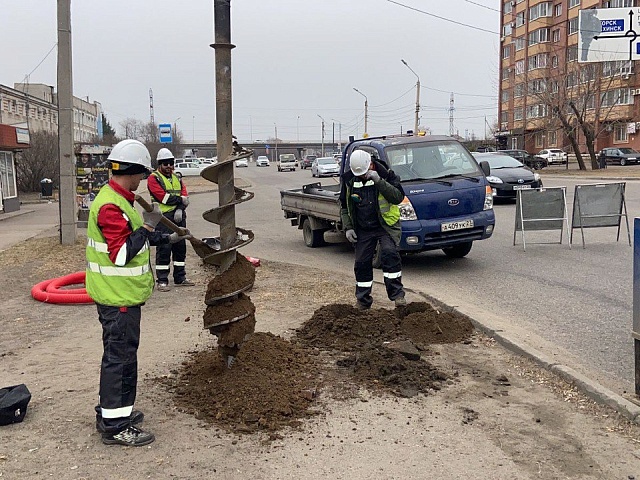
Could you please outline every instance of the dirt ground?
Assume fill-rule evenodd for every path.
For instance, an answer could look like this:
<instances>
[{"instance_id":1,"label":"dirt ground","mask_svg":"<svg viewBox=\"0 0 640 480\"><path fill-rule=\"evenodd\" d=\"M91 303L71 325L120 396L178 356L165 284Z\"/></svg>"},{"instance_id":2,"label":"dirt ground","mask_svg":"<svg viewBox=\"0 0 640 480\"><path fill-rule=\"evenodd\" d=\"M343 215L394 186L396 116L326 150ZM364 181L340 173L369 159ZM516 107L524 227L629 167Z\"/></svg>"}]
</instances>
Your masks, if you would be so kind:
<instances>
[{"instance_id":1,"label":"dirt ground","mask_svg":"<svg viewBox=\"0 0 640 480\"><path fill-rule=\"evenodd\" d=\"M0 477L9 479L42 478L70 479L193 478L310 478L389 479L393 478L556 479L640 479L640 429L618 417L616 413L593 403L564 382L496 345L491 339L474 332L468 320L452 312L436 310L417 293L408 293L409 306L395 311L383 294L383 285L374 285L374 310L363 312L353 309L353 278L329 278L325 272L263 259L248 295L255 306L256 332L245 341L232 368L228 370L217 355L216 337L203 328L204 300L211 276L190 251L187 270L196 287L155 293L143 309L137 408L146 412L144 426L156 434L156 442L145 448L103 446L95 430L93 409L96 399L101 349L100 328L94 306L48 305L31 300L28 292L34 283L83 269L83 244L62 248L55 238L37 238L0 253L0 288L4 295L0 315L0 387L24 382L33 394L25 422L0 428Z\"/></svg>"}]
</instances>

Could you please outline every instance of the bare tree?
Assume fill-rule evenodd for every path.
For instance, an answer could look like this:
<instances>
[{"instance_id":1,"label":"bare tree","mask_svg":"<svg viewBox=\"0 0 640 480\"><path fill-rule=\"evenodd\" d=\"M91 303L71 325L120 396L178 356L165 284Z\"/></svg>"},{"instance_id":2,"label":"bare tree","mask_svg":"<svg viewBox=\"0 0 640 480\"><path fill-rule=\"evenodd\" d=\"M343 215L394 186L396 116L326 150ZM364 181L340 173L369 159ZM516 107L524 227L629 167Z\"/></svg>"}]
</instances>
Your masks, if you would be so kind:
<instances>
[{"instance_id":1,"label":"bare tree","mask_svg":"<svg viewBox=\"0 0 640 480\"><path fill-rule=\"evenodd\" d=\"M18 190L22 192L34 192L40 190L40 183L42 179L47 178L52 179L55 186L59 185L59 168L58 137L56 133L41 131L31 133L30 140L31 147L26 149L16 158L16 178Z\"/></svg>"}]
</instances>

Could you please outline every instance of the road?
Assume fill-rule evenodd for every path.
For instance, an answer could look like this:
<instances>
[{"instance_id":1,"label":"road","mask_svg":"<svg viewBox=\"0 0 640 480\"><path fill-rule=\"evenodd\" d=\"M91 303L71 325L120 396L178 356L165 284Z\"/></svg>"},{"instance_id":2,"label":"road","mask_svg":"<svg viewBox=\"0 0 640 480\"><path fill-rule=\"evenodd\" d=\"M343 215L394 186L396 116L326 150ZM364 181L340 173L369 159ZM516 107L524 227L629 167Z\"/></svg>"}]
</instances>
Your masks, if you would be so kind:
<instances>
[{"instance_id":1,"label":"road","mask_svg":"<svg viewBox=\"0 0 640 480\"><path fill-rule=\"evenodd\" d=\"M562 244L534 244L530 242L559 242L559 233L550 231L534 232L528 236L526 253L519 235L513 247L515 204L503 203L495 206L497 222L492 239L475 243L471 252L465 259L448 259L440 250L409 256L403 258L403 280L406 287L423 292L451 306L473 306L499 319L505 327L532 346L620 394L634 391L633 341L630 335L632 322L632 272L633 250L628 244L624 225L617 243L615 227L585 230L586 249L582 248L579 229L574 232L574 243L570 250L565 233ZM249 168L236 169L236 175L249 181L256 198L237 207L237 225L254 231L256 239L241 252L246 255L332 270L341 275L353 276L353 259L351 247L346 243L311 249L304 245L301 232L291 225L280 209L279 190L285 188L300 188L303 184L317 181L307 169L278 173L275 166L259 168L252 163ZM216 234L218 229L196 215L218 203L217 193L193 195L189 227L200 236ZM567 185L569 216L573 205L573 191L576 184L598 183L594 180L547 176L542 172L545 187ZM633 217L640 216L640 181L627 181L627 204L630 226L633 233ZM322 184L335 183L337 178L323 178Z\"/></svg>"}]
</instances>

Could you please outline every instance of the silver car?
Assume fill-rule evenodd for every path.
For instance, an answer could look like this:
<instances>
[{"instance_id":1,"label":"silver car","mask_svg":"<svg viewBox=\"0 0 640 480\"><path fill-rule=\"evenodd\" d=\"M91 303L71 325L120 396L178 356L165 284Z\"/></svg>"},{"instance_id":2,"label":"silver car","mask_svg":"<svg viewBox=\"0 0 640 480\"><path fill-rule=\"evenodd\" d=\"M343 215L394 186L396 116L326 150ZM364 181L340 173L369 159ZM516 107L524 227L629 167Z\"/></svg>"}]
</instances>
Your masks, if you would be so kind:
<instances>
[{"instance_id":1,"label":"silver car","mask_svg":"<svg viewBox=\"0 0 640 480\"><path fill-rule=\"evenodd\" d=\"M313 177L332 176L336 176L340 174L340 167L336 161L333 157L321 157L315 159L312 164L311 169L312 175Z\"/></svg>"}]
</instances>

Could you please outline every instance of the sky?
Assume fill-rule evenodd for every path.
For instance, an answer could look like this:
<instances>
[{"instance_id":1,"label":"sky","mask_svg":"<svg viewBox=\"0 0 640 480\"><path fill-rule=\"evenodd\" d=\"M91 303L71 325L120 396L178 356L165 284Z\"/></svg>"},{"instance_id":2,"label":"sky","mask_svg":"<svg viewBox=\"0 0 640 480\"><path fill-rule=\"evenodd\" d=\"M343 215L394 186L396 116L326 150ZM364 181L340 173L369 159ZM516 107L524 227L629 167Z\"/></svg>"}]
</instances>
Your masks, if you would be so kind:
<instances>
[{"instance_id":1,"label":"sky","mask_svg":"<svg viewBox=\"0 0 640 480\"><path fill-rule=\"evenodd\" d=\"M347 141L349 134L360 138L364 132L364 95L368 103L368 134L373 136L398 133L414 128L417 74L420 80L420 124L435 134L449 134L450 96L454 94L454 133L464 136L484 137L496 120L499 70L499 0L235 0L231 2L232 77L233 132L240 142L259 142L275 136L284 141L321 141L323 119L325 142ZM213 0L72 0L71 7L74 95L100 103L110 124L121 133L120 123L128 118L150 121L150 89L153 93L155 123L174 123L187 141L206 142L215 140L215 89L213 37ZM53 0L2 0L0 83L7 86L26 80L56 86L57 2ZM415 74L401 62L403 58Z\"/></svg>"}]
</instances>

